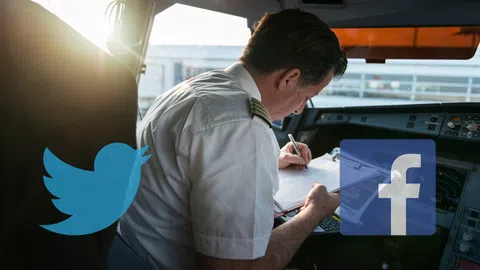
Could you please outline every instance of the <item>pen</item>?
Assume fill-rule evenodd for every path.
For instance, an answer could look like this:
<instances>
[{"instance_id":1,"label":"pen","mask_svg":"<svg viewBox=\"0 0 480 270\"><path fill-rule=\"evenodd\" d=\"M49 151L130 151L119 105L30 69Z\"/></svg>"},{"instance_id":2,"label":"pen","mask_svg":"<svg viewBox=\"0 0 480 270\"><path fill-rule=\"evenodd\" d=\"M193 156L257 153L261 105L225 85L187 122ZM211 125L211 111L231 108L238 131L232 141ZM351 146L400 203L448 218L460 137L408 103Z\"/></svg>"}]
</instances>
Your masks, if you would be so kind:
<instances>
[{"instance_id":1,"label":"pen","mask_svg":"<svg viewBox=\"0 0 480 270\"><path fill-rule=\"evenodd\" d=\"M294 148L297 154L298 155L303 158L300 151L298 146L296 142L291 134L288 134L288 136L293 145ZM305 169L309 169L308 168L306 164L305 162ZM306 162L305 159L304 161Z\"/></svg>"}]
</instances>

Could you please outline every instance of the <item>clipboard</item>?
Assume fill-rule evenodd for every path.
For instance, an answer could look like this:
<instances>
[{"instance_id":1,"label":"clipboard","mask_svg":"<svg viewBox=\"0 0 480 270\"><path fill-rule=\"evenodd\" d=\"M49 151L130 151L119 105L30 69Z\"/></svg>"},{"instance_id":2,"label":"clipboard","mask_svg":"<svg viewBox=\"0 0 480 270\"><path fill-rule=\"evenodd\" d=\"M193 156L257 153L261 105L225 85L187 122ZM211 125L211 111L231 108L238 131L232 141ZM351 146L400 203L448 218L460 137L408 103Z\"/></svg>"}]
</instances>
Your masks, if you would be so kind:
<instances>
[{"instance_id":1,"label":"clipboard","mask_svg":"<svg viewBox=\"0 0 480 270\"><path fill-rule=\"evenodd\" d=\"M358 169L365 168L371 168L373 173L370 177L366 177L342 186L341 188L343 192L344 196L348 197L349 188L355 188L355 192L361 190L363 185L368 185L368 183L376 185L379 183L384 183L389 181L390 177L390 171L377 165L359 159L347 153L340 154L340 148L333 149L331 153L336 161L342 160L342 161L351 163L353 165ZM338 207L333 213L342 219L341 220L356 224L362 224L361 218L363 214L375 197L376 192L367 197L363 202L359 203L360 207L351 207L351 204L345 203Z\"/></svg>"},{"instance_id":2,"label":"clipboard","mask_svg":"<svg viewBox=\"0 0 480 270\"><path fill-rule=\"evenodd\" d=\"M310 162L308 170L285 169L279 171L279 189L274 195L274 203L275 217L281 216L290 212L297 210L302 207L308 194L311 189L312 183L316 182L325 185L328 192L338 192L340 189L340 160L349 164L353 169L358 170L360 179L351 185L362 181L375 175L382 174L374 167L364 164L359 160L344 156L340 157L340 150L338 147L333 149L330 153L325 153L324 155L314 159Z\"/></svg>"}]
</instances>

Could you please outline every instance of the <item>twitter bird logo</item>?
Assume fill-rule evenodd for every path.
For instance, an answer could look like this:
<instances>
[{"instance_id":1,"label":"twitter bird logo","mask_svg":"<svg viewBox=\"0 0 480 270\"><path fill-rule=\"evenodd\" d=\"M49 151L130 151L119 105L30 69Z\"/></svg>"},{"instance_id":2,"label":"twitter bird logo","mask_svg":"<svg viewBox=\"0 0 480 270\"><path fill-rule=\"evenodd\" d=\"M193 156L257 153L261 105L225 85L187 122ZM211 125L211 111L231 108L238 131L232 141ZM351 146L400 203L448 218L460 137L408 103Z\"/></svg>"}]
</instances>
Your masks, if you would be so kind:
<instances>
[{"instance_id":1,"label":"twitter bird logo","mask_svg":"<svg viewBox=\"0 0 480 270\"><path fill-rule=\"evenodd\" d=\"M120 218L132 203L139 185L141 167L152 155L142 156L148 150L148 145L138 150L134 149L124 143L112 143L102 148L97 154L94 163L94 171L90 171L79 169L59 160L47 147L44 152L44 165L50 177L44 176L44 183L49 192L57 198L52 200L56 208L60 211L71 216L63 221L53 224L40 226L52 232L67 235L82 235L94 233L108 227Z\"/></svg>"}]
</instances>

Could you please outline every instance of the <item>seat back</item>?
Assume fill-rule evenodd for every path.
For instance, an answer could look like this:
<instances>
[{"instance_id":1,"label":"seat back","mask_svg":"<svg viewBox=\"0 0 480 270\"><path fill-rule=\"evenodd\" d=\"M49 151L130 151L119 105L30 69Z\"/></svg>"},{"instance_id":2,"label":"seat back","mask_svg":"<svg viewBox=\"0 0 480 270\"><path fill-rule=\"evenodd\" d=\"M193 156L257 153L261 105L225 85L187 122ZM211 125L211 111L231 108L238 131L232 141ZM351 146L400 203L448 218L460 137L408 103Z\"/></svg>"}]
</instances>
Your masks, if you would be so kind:
<instances>
[{"instance_id":1,"label":"seat back","mask_svg":"<svg viewBox=\"0 0 480 270\"><path fill-rule=\"evenodd\" d=\"M108 270L129 270L133 269L138 270L147 270L148 268L145 263L132 249L126 242L121 235L117 233L113 241L108 257L107 262Z\"/></svg>"},{"instance_id":2,"label":"seat back","mask_svg":"<svg viewBox=\"0 0 480 270\"><path fill-rule=\"evenodd\" d=\"M56 209L52 202L53 197L44 186L43 176L47 175L43 165L43 153L46 147L67 164L86 170L94 170L94 160L98 151L104 146L113 142L122 142L136 148L135 131L137 116L137 84L131 71L113 57L93 44L61 20L39 5L27 0L0 0L0 39L2 43L0 50L0 105L2 123L1 156L2 186L0 190L1 209L0 256L0 269L105 269L107 255L115 234L116 223L97 233L80 236L65 236L45 230L38 225L58 223L70 217Z\"/></svg>"}]
</instances>

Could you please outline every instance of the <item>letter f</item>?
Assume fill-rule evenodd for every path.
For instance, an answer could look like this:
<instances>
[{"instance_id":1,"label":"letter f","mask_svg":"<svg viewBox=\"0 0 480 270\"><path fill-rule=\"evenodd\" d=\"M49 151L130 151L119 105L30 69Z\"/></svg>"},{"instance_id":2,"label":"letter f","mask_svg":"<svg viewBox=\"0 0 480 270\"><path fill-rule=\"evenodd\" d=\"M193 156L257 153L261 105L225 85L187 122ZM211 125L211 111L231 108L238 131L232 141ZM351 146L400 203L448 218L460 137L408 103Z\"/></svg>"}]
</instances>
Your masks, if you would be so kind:
<instances>
[{"instance_id":1,"label":"letter f","mask_svg":"<svg viewBox=\"0 0 480 270\"><path fill-rule=\"evenodd\" d=\"M421 167L421 154L405 154L400 156L393 162L391 170L391 184L379 184L378 191L378 198L391 198L391 235L406 235L406 198L419 198L420 184L406 184L406 175L408 168Z\"/></svg>"}]
</instances>

